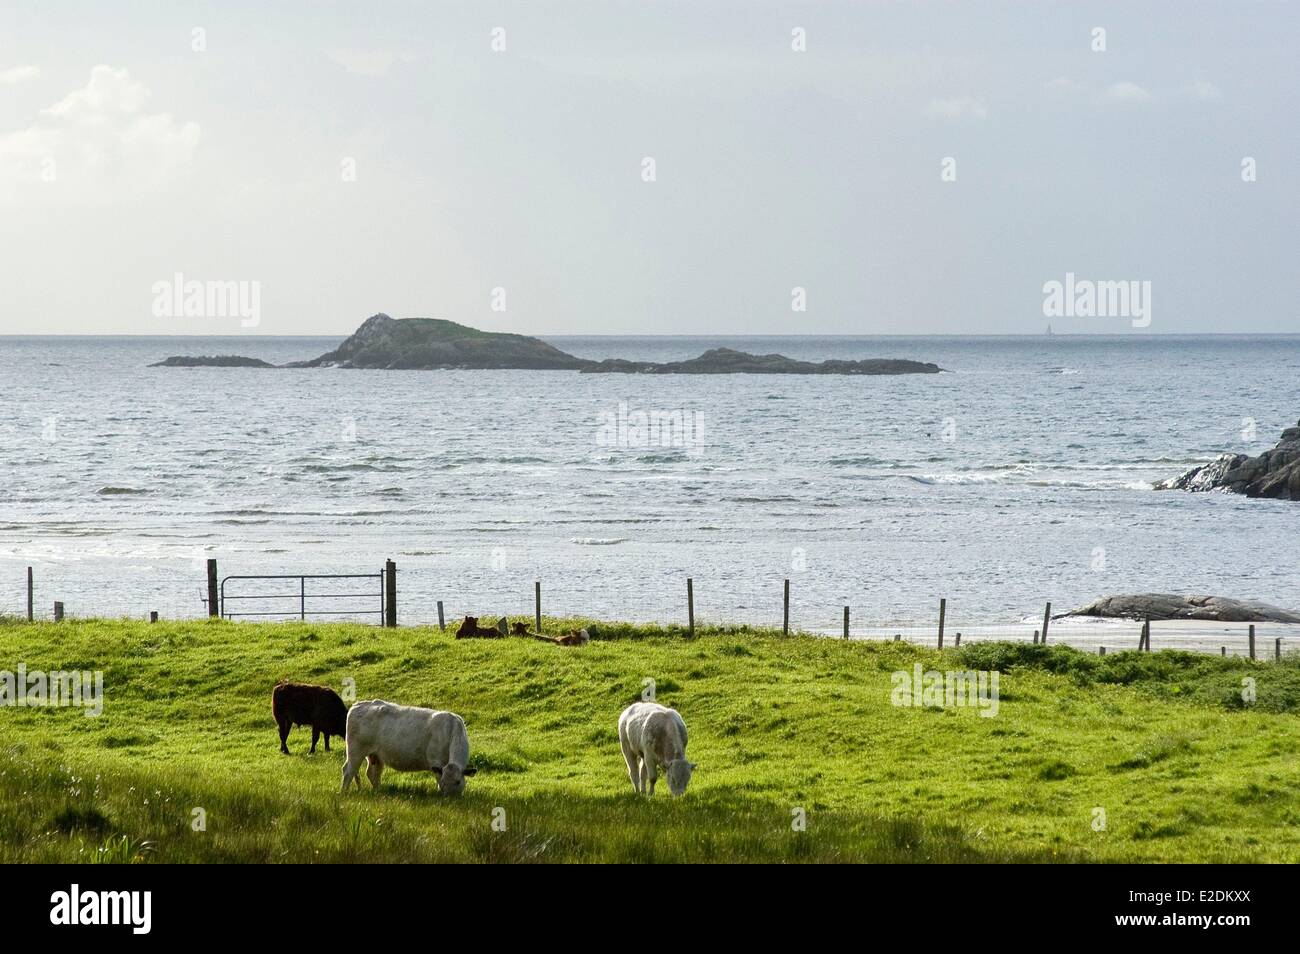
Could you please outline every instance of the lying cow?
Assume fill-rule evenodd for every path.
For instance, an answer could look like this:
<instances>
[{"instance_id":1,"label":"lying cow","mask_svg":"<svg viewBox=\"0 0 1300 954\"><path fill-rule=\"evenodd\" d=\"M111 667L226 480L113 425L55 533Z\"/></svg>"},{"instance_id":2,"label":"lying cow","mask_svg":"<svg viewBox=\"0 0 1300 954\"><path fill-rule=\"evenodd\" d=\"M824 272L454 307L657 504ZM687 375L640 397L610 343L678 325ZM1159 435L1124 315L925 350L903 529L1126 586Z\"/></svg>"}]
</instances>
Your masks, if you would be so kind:
<instances>
[{"instance_id":1,"label":"lying cow","mask_svg":"<svg viewBox=\"0 0 1300 954\"><path fill-rule=\"evenodd\" d=\"M506 635L504 628L504 616L501 624L496 628L479 626L478 618L467 615L456 633L456 638L460 639L467 638L498 638Z\"/></svg>"},{"instance_id":2,"label":"lying cow","mask_svg":"<svg viewBox=\"0 0 1300 954\"><path fill-rule=\"evenodd\" d=\"M281 752L289 755L286 742L292 726L310 726L312 730L311 753L315 753L318 740L323 732L325 739L325 751L330 751L330 736L345 736L348 709L338 694L327 686L280 682L273 689L273 714L279 729Z\"/></svg>"},{"instance_id":3,"label":"lying cow","mask_svg":"<svg viewBox=\"0 0 1300 954\"><path fill-rule=\"evenodd\" d=\"M362 761L368 761L366 774L374 788L378 788L382 771L386 767L399 771L432 771L437 775L439 791L445 795L454 796L463 793L466 777L476 774L476 769L468 767L469 743L464 720L454 713L423 708L402 706L379 699L354 703L347 716L347 757L342 776L342 792L354 781L360 788L359 773Z\"/></svg>"},{"instance_id":4,"label":"lying cow","mask_svg":"<svg viewBox=\"0 0 1300 954\"><path fill-rule=\"evenodd\" d=\"M522 622L511 623L511 634L515 636L528 637L565 646L571 646L586 645L590 639L590 635L587 629L576 631L571 631L561 636L550 636L529 631L527 623Z\"/></svg>"},{"instance_id":5,"label":"lying cow","mask_svg":"<svg viewBox=\"0 0 1300 954\"><path fill-rule=\"evenodd\" d=\"M687 729L680 715L674 710L652 702L639 702L631 705L621 714L618 725L619 738L629 777L637 793L653 796L659 766L664 769L670 791L675 797L684 794L696 765L686 759Z\"/></svg>"}]
</instances>

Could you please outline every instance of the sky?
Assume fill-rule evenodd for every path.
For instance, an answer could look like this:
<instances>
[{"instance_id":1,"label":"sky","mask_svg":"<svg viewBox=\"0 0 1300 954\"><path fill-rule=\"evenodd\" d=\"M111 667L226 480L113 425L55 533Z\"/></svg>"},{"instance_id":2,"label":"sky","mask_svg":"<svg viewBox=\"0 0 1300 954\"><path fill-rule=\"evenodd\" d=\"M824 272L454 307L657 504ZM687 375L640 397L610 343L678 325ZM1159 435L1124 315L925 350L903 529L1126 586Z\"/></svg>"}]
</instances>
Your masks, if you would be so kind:
<instances>
[{"instance_id":1,"label":"sky","mask_svg":"<svg viewBox=\"0 0 1300 954\"><path fill-rule=\"evenodd\" d=\"M0 17L0 334L348 334L371 313L446 318L485 329L533 334L988 334L1097 333L1298 332L1300 5L1282 3L947 3L649 2L222 2L4 3ZM1048 314L1046 286L1070 274L1082 281L1140 283L1146 313Z\"/></svg>"}]
</instances>

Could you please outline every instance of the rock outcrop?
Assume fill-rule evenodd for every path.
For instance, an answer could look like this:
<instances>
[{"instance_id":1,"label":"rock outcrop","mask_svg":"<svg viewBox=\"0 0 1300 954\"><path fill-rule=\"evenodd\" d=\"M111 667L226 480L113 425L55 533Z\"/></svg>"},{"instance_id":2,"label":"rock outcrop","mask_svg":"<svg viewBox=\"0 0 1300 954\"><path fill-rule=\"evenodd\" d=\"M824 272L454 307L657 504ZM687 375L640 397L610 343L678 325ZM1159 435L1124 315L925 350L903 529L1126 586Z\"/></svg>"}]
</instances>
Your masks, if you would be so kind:
<instances>
[{"instance_id":1,"label":"rock outcrop","mask_svg":"<svg viewBox=\"0 0 1300 954\"><path fill-rule=\"evenodd\" d=\"M1183 619L1231 622L1265 622L1300 623L1300 614L1261 602L1202 595L1150 594L1107 596L1085 606L1074 609L1055 618L1082 616L1110 618L1165 620Z\"/></svg>"},{"instance_id":2,"label":"rock outcrop","mask_svg":"<svg viewBox=\"0 0 1300 954\"><path fill-rule=\"evenodd\" d=\"M1155 484L1155 489L1163 490L1170 489L1198 492L1220 490L1243 494L1250 497L1300 500L1300 425L1283 430L1281 439L1274 449L1254 457L1242 454L1225 454L1211 462Z\"/></svg>"},{"instance_id":3,"label":"rock outcrop","mask_svg":"<svg viewBox=\"0 0 1300 954\"><path fill-rule=\"evenodd\" d=\"M820 362L811 362L793 359L778 354L756 355L727 348L716 348L705 352L697 358L668 363L636 362L620 359L607 359L584 368L583 373L707 374L809 374L888 375L920 373L939 373L942 369L934 364L902 359L828 360Z\"/></svg>"}]
</instances>

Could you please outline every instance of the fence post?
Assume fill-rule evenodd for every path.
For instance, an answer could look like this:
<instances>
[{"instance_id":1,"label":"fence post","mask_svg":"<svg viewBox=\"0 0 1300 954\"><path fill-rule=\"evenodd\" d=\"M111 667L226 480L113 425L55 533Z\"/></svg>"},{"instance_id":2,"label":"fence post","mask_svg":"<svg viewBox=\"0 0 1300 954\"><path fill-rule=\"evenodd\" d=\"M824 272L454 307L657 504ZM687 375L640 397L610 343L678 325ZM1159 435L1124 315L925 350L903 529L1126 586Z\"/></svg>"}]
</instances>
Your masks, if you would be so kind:
<instances>
[{"instance_id":1,"label":"fence post","mask_svg":"<svg viewBox=\"0 0 1300 954\"><path fill-rule=\"evenodd\" d=\"M1106 647L1103 645L1099 645L1099 655L1103 657L1106 653Z\"/></svg>"},{"instance_id":2,"label":"fence post","mask_svg":"<svg viewBox=\"0 0 1300 954\"><path fill-rule=\"evenodd\" d=\"M396 565L393 560L387 559L385 565L385 594L386 598L385 617L385 626L391 628L397 626L397 586Z\"/></svg>"},{"instance_id":3,"label":"fence post","mask_svg":"<svg viewBox=\"0 0 1300 954\"><path fill-rule=\"evenodd\" d=\"M535 582L535 632L541 634L541 623L542 612L541 607L541 588L540 579Z\"/></svg>"},{"instance_id":4,"label":"fence post","mask_svg":"<svg viewBox=\"0 0 1300 954\"><path fill-rule=\"evenodd\" d=\"M1033 633L1033 643L1036 645L1039 641L1039 630L1034 630Z\"/></svg>"},{"instance_id":5,"label":"fence post","mask_svg":"<svg viewBox=\"0 0 1300 954\"><path fill-rule=\"evenodd\" d=\"M850 615L850 607L846 604L843 608L843 639L849 639Z\"/></svg>"},{"instance_id":6,"label":"fence post","mask_svg":"<svg viewBox=\"0 0 1300 954\"><path fill-rule=\"evenodd\" d=\"M218 594L218 573L217 562L216 558L209 558L207 562L208 617L218 617L220 613Z\"/></svg>"},{"instance_id":7,"label":"fence post","mask_svg":"<svg viewBox=\"0 0 1300 954\"><path fill-rule=\"evenodd\" d=\"M445 625L443 601L439 600L437 603L438 618L440 630L445 630Z\"/></svg>"},{"instance_id":8,"label":"fence post","mask_svg":"<svg viewBox=\"0 0 1300 954\"><path fill-rule=\"evenodd\" d=\"M1042 635L1042 642L1046 645L1048 638L1048 632L1050 620L1051 606L1051 602L1047 601L1043 620Z\"/></svg>"},{"instance_id":9,"label":"fence post","mask_svg":"<svg viewBox=\"0 0 1300 954\"><path fill-rule=\"evenodd\" d=\"M1249 657L1252 661L1256 658L1255 631L1255 624L1250 624L1248 634Z\"/></svg>"},{"instance_id":10,"label":"fence post","mask_svg":"<svg viewBox=\"0 0 1300 954\"><path fill-rule=\"evenodd\" d=\"M783 635L788 635L789 631L789 611L790 589L790 581L787 577L784 581L783 606Z\"/></svg>"},{"instance_id":11,"label":"fence post","mask_svg":"<svg viewBox=\"0 0 1300 954\"><path fill-rule=\"evenodd\" d=\"M1150 651L1150 641L1151 619L1145 619L1140 637L1139 651Z\"/></svg>"},{"instance_id":12,"label":"fence post","mask_svg":"<svg viewBox=\"0 0 1300 954\"><path fill-rule=\"evenodd\" d=\"M1226 656L1226 644L1225 646L1221 646L1221 656L1227 657Z\"/></svg>"},{"instance_id":13,"label":"fence post","mask_svg":"<svg viewBox=\"0 0 1300 954\"><path fill-rule=\"evenodd\" d=\"M955 637L955 641L954 645L959 648L961 644L961 632L957 632Z\"/></svg>"},{"instance_id":14,"label":"fence post","mask_svg":"<svg viewBox=\"0 0 1300 954\"><path fill-rule=\"evenodd\" d=\"M305 575L300 578L300 619L305 621Z\"/></svg>"},{"instance_id":15,"label":"fence post","mask_svg":"<svg viewBox=\"0 0 1300 954\"><path fill-rule=\"evenodd\" d=\"M159 616L157 611L150 611L150 623L157 623Z\"/></svg>"},{"instance_id":16,"label":"fence post","mask_svg":"<svg viewBox=\"0 0 1300 954\"><path fill-rule=\"evenodd\" d=\"M64 603L57 601L54 604L54 621L58 622L63 620L64 616Z\"/></svg>"},{"instance_id":17,"label":"fence post","mask_svg":"<svg viewBox=\"0 0 1300 954\"><path fill-rule=\"evenodd\" d=\"M693 589L693 579L688 577L687 581L688 615L688 636L693 639L695 633L694 616Z\"/></svg>"},{"instance_id":18,"label":"fence post","mask_svg":"<svg viewBox=\"0 0 1300 954\"><path fill-rule=\"evenodd\" d=\"M34 598L33 567L27 566L27 618L29 622L34 621Z\"/></svg>"},{"instance_id":19,"label":"fence post","mask_svg":"<svg viewBox=\"0 0 1300 954\"><path fill-rule=\"evenodd\" d=\"M1282 643L1282 637L1275 638L1275 660L1280 662L1282 655L1281 647Z\"/></svg>"},{"instance_id":20,"label":"fence post","mask_svg":"<svg viewBox=\"0 0 1300 954\"><path fill-rule=\"evenodd\" d=\"M946 610L946 598L941 598L939 610L938 635L938 647L942 649Z\"/></svg>"}]
</instances>

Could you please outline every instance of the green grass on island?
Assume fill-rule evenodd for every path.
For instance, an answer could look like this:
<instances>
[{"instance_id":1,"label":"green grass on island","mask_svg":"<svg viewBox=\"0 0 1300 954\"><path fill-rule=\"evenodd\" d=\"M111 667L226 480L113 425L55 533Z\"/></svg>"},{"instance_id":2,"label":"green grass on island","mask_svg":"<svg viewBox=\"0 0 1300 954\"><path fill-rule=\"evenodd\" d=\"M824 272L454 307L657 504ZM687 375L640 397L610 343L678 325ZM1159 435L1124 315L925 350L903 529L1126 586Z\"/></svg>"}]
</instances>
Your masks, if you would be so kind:
<instances>
[{"instance_id":1,"label":"green grass on island","mask_svg":"<svg viewBox=\"0 0 1300 954\"><path fill-rule=\"evenodd\" d=\"M691 641L672 629L600 624L599 640L577 649L520 638L458 641L435 628L382 629L344 624L94 621L32 624L0 621L0 670L104 670L105 710L95 719L74 708L0 708L0 862L137 861L176 862L705 862L943 862L1300 862L1300 665L1162 651L1091 656L1060 646L982 644L941 651L890 642L846 642L738 628L704 629ZM344 744L309 757L310 730L295 729L282 756L270 709L271 690L279 678L356 687L356 696L454 710L466 718L476 774L461 800L438 797L433 775L385 772L381 789L339 793ZM690 730L689 756L700 765L685 797L637 798L627 779L615 729L620 710L640 697L646 678L655 680L658 701L679 708ZM1000 710L991 719L970 708L914 708L891 705L891 673L916 665L941 670L999 670ZM1254 702L1241 698L1244 679L1254 680Z\"/></svg>"}]
</instances>

